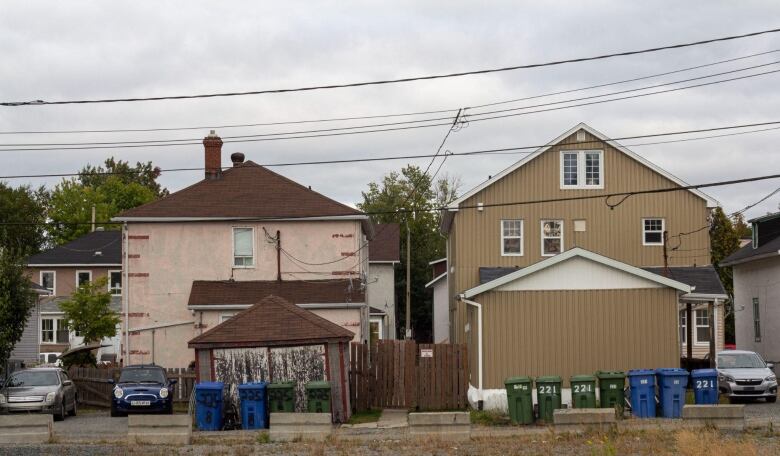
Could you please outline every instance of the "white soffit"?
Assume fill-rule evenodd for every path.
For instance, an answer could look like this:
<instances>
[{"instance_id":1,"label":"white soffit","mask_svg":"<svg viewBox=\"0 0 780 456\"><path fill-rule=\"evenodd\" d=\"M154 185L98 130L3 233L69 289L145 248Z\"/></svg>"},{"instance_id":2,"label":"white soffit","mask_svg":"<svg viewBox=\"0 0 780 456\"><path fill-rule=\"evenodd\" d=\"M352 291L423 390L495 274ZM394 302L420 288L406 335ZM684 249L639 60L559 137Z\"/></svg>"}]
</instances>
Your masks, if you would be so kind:
<instances>
[{"instance_id":1,"label":"white soffit","mask_svg":"<svg viewBox=\"0 0 780 456\"><path fill-rule=\"evenodd\" d=\"M596 137L603 140L611 146L680 186L688 186L689 184L665 170L616 142L607 140L607 136L596 130L584 123L579 123L542 147L513 164L492 177L468 191L447 206L448 210L458 210L459 205L468 199L534 159L579 130L584 130ZM706 201L707 207L714 207L721 206L719 202L710 196L697 189L689 189L689 191Z\"/></svg>"}]
</instances>

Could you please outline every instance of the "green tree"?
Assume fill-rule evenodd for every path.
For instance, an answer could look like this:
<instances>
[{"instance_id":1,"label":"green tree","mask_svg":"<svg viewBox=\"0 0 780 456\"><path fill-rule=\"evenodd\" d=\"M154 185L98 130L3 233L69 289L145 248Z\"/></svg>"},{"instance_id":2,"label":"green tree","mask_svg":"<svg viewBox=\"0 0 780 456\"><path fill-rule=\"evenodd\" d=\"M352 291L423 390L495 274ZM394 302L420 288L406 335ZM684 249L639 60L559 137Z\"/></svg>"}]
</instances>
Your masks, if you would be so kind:
<instances>
[{"instance_id":1,"label":"green tree","mask_svg":"<svg viewBox=\"0 0 780 456\"><path fill-rule=\"evenodd\" d=\"M42 187L35 190L27 186L13 188L0 181L0 219L7 224L0 225L0 249L6 249L21 258L39 252L46 243L46 235L45 226L47 205L49 196L47 191ZM9 223L19 223L14 225Z\"/></svg>"},{"instance_id":2,"label":"green tree","mask_svg":"<svg viewBox=\"0 0 780 456\"><path fill-rule=\"evenodd\" d=\"M424 287L430 276L429 261L445 256L445 240L439 231L440 214L434 209L451 201L458 190L459 180L444 177L433 184L429 176L416 166L408 165L399 172L390 172L379 182L370 183L366 192L362 192L363 201L357 204L358 208L366 212L382 212L371 217L375 223L400 223L401 262L396 267L396 294L397 298L396 319L399 323L398 335L402 336L404 331L406 300L406 249L407 227L411 237L411 317L414 338L419 341L430 341L432 337L432 296ZM415 210L414 214L403 212L394 212L400 209Z\"/></svg>"},{"instance_id":3,"label":"green tree","mask_svg":"<svg viewBox=\"0 0 780 456\"><path fill-rule=\"evenodd\" d=\"M167 196L170 192L161 186L157 181L161 173L160 167L154 167L151 161L145 163L137 162L135 166L130 166L129 162L120 160L116 161L112 156L105 160L104 165L93 166L88 164L80 171L78 180L83 186L94 188L102 187L110 177L115 177L121 182L125 184L136 183L148 188L159 198Z\"/></svg>"},{"instance_id":4,"label":"green tree","mask_svg":"<svg viewBox=\"0 0 780 456\"><path fill-rule=\"evenodd\" d=\"M24 269L21 263L8 249L0 248L0 366L5 366L15 345L21 338L26 324L37 298L31 288L30 280L24 274Z\"/></svg>"},{"instance_id":5,"label":"green tree","mask_svg":"<svg viewBox=\"0 0 780 456\"><path fill-rule=\"evenodd\" d=\"M92 282L84 283L71 295L69 300L61 303L60 307L64 314L65 320L69 322L69 329L78 333L84 340L84 344L98 343L105 338L111 338L117 335L116 327L120 322L120 316L110 309L111 295L107 288L107 280L105 277ZM90 353L85 357L76 358L64 362L66 365L79 364L95 364L95 356Z\"/></svg>"},{"instance_id":6,"label":"green tree","mask_svg":"<svg viewBox=\"0 0 780 456\"><path fill-rule=\"evenodd\" d=\"M721 267L720 264L724 259L739 249L740 239L740 234L738 230L740 219L735 220L736 224L723 212L722 208L718 207L713 211L710 233L711 246L711 261L717 272L729 298L724 312L725 318L724 330L726 343L733 343L734 337L733 294L734 294L732 268L728 267Z\"/></svg>"}]
</instances>

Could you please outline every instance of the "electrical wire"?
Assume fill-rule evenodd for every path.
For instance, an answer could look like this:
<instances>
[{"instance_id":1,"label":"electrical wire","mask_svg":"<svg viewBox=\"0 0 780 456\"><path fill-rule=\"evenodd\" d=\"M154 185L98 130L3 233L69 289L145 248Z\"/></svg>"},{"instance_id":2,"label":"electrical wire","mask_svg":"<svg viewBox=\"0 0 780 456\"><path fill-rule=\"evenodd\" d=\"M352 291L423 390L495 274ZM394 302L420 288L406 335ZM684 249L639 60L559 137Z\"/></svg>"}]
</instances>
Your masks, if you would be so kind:
<instances>
[{"instance_id":1,"label":"electrical wire","mask_svg":"<svg viewBox=\"0 0 780 456\"><path fill-rule=\"evenodd\" d=\"M685 48L752 37L780 32L780 28L771 29L696 41L629 51L618 52L587 57L583 57L538 63L518 65L496 68L411 77L336 84L328 84L289 88L187 95L179 95L148 97L120 98L91 99L48 101L38 99L31 101L8 101L0 102L0 106L8 107L108 103L171 100L224 97L297 92L356 87L383 85L407 82L440 79L511 71L553 66L565 64L591 61L650 53L666 50Z\"/></svg>"},{"instance_id":2,"label":"electrical wire","mask_svg":"<svg viewBox=\"0 0 780 456\"><path fill-rule=\"evenodd\" d=\"M700 133L780 124L780 120L773 121L698 129L640 135L636 135L590 140L591 143L595 142L606 143L629 140ZM413 155L372 157L349 159L269 163L260 165L266 167L276 167L322 165L369 162L431 158L436 154L417 154ZM563 142L557 143L499 148L464 152L449 152L448 156L473 156L487 154L526 154L541 148L556 146L581 145L581 142ZM685 138L667 141L633 144L628 145L625 147L638 147L651 145L693 141L763 132L780 129L780 126L762 129L690 138ZM0 175L0 179L40 178L53 177L68 177L79 176L83 173L48 173L49 174ZM204 171L205 167L188 167L184 168L168 168L158 170L162 172ZM121 172L94 172L84 173L91 176L102 175L116 175L135 174L141 171L130 170ZM222 169L229 169L232 167L225 167Z\"/></svg>"},{"instance_id":3,"label":"electrical wire","mask_svg":"<svg viewBox=\"0 0 780 456\"><path fill-rule=\"evenodd\" d=\"M65 130L38 130L16 131L0 131L0 135L31 134L68 134L101 133L150 132L196 130L223 129L317 123L384 118L403 117L432 114L450 113L455 114L459 108L445 109L400 113L355 116L288 121L236 124L225 124L158 128L132 128ZM471 106L474 109L511 103L589 90L617 85L669 75L723 64L779 52L780 48L768 51L761 52L670 71L605 83L589 86L541 94Z\"/></svg>"}]
</instances>

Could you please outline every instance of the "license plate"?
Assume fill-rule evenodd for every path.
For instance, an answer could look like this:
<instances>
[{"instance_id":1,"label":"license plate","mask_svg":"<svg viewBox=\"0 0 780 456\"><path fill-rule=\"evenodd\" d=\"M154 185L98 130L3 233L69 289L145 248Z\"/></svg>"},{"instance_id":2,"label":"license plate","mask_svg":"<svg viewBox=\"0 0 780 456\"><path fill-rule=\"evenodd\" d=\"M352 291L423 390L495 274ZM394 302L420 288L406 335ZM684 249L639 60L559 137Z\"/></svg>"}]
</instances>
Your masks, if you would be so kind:
<instances>
[{"instance_id":1,"label":"license plate","mask_svg":"<svg viewBox=\"0 0 780 456\"><path fill-rule=\"evenodd\" d=\"M148 406L150 405L150 401L131 401L131 406Z\"/></svg>"}]
</instances>

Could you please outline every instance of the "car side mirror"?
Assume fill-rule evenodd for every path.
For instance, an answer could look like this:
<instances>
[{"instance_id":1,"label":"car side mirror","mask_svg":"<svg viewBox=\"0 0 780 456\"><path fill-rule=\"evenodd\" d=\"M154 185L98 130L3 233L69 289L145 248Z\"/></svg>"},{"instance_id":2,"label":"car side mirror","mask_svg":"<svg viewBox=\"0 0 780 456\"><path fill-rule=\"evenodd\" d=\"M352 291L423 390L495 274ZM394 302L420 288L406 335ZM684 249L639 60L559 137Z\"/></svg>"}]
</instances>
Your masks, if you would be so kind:
<instances>
[{"instance_id":1,"label":"car side mirror","mask_svg":"<svg viewBox=\"0 0 780 456\"><path fill-rule=\"evenodd\" d=\"M70 380L65 380L63 383L64 386L69 386L73 384L74 383Z\"/></svg>"},{"instance_id":2,"label":"car side mirror","mask_svg":"<svg viewBox=\"0 0 780 456\"><path fill-rule=\"evenodd\" d=\"M171 385L175 385L178 381L177 379L170 379L169 382Z\"/></svg>"},{"instance_id":3,"label":"car side mirror","mask_svg":"<svg viewBox=\"0 0 780 456\"><path fill-rule=\"evenodd\" d=\"M774 363L767 363L767 368L771 370L773 370L775 366Z\"/></svg>"},{"instance_id":4,"label":"car side mirror","mask_svg":"<svg viewBox=\"0 0 780 456\"><path fill-rule=\"evenodd\" d=\"M112 385L116 383L115 382L114 379L107 379L107 383Z\"/></svg>"}]
</instances>

